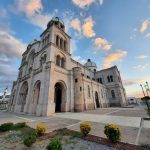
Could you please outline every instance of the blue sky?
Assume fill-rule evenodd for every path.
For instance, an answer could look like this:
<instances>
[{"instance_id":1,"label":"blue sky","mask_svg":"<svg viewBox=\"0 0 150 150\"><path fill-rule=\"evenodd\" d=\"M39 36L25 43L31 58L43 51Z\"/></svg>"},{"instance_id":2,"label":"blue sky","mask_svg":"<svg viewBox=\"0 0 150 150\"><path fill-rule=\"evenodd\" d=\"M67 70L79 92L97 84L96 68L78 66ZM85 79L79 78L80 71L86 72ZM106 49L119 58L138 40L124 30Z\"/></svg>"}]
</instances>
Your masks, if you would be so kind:
<instances>
[{"instance_id":1,"label":"blue sky","mask_svg":"<svg viewBox=\"0 0 150 150\"><path fill-rule=\"evenodd\" d=\"M0 93L2 94L6 86L8 86L8 93L11 89L12 81L16 80L18 68L21 60L21 55L25 50L27 45L35 39L39 39L39 36L46 27L48 21L54 16L61 18L64 22L66 26L66 32L72 37L71 42L71 49L73 58L84 64L87 59L90 58L97 63L98 70L116 65L117 65L121 73L122 79L128 96L141 96L142 93L139 84L141 83L144 85L146 81L150 82L150 64L149 60L150 56L150 0L82 0L10 0L1 0L0 3Z\"/></svg>"}]
</instances>

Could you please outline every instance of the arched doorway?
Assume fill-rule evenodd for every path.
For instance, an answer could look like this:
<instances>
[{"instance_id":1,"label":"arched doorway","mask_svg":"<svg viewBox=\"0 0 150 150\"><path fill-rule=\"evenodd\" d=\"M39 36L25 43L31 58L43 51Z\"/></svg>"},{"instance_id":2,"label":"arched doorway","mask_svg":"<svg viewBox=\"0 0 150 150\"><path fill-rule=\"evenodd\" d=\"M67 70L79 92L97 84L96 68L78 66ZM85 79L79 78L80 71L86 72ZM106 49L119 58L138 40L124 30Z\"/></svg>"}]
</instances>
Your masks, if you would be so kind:
<instances>
[{"instance_id":1,"label":"arched doorway","mask_svg":"<svg viewBox=\"0 0 150 150\"><path fill-rule=\"evenodd\" d=\"M26 80L22 85L20 89L20 91L19 96L20 94L19 102L21 105L21 110L19 111L23 112L24 111L24 107L26 103L26 99L28 92L28 84Z\"/></svg>"},{"instance_id":2,"label":"arched doorway","mask_svg":"<svg viewBox=\"0 0 150 150\"><path fill-rule=\"evenodd\" d=\"M55 112L62 112L63 111L62 104L63 100L65 100L66 96L66 90L64 85L62 84L64 83L59 82L55 84L55 97L54 102L55 100Z\"/></svg>"},{"instance_id":3,"label":"arched doorway","mask_svg":"<svg viewBox=\"0 0 150 150\"><path fill-rule=\"evenodd\" d=\"M40 81L36 81L35 86L34 84L33 95L32 105L33 105L32 109L32 113L36 113L37 104L39 103L39 99L40 93L41 82Z\"/></svg>"},{"instance_id":4,"label":"arched doorway","mask_svg":"<svg viewBox=\"0 0 150 150\"><path fill-rule=\"evenodd\" d=\"M100 105L98 96L98 92L96 90L95 95L96 108L100 108Z\"/></svg>"}]
</instances>

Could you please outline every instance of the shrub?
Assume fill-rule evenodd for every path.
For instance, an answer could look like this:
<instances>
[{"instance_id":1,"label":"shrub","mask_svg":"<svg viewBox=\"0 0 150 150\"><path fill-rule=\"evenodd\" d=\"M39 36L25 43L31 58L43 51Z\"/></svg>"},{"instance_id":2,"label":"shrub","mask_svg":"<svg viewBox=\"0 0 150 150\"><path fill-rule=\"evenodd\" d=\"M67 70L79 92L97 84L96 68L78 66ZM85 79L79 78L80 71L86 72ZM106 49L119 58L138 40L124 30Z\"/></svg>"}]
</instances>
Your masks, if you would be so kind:
<instances>
[{"instance_id":1,"label":"shrub","mask_svg":"<svg viewBox=\"0 0 150 150\"><path fill-rule=\"evenodd\" d=\"M86 122L81 123L80 126L80 130L83 136L87 136L88 134L91 130L91 123L86 121Z\"/></svg>"},{"instance_id":2,"label":"shrub","mask_svg":"<svg viewBox=\"0 0 150 150\"><path fill-rule=\"evenodd\" d=\"M115 142L120 141L121 135L120 130L118 126L114 124L109 124L105 125L105 127L104 132L107 137L111 142Z\"/></svg>"},{"instance_id":3,"label":"shrub","mask_svg":"<svg viewBox=\"0 0 150 150\"><path fill-rule=\"evenodd\" d=\"M0 131L3 132L8 131L13 127L13 123L11 122L7 122L9 123L5 123L0 126Z\"/></svg>"},{"instance_id":4,"label":"shrub","mask_svg":"<svg viewBox=\"0 0 150 150\"><path fill-rule=\"evenodd\" d=\"M18 129L23 128L27 126L26 122L18 122L20 123L16 123L13 128L14 129Z\"/></svg>"},{"instance_id":5,"label":"shrub","mask_svg":"<svg viewBox=\"0 0 150 150\"><path fill-rule=\"evenodd\" d=\"M26 136L25 137L23 140L24 145L28 146L26 147L31 147L34 142L35 144L36 140L36 136L30 134Z\"/></svg>"},{"instance_id":6,"label":"shrub","mask_svg":"<svg viewBox=\"0 0 150 150\"><path fill-rule=\"evenodd\" d=\"M46 126L43 124L41 123L37 125L36 130L37 135L40 136L44 135L44 134L46 131Z\"/></svg>"},{"instance_id":7,"label":"shrub","mask_svg":"<svg viewBox=\"0 0 150 150\"><path fill-rule=\"evenodd\" d=\"M62 150L62 145L59 139L53 139L53 140L49 142L46 148L48 150Z\"/></svg>"}]
</instances>

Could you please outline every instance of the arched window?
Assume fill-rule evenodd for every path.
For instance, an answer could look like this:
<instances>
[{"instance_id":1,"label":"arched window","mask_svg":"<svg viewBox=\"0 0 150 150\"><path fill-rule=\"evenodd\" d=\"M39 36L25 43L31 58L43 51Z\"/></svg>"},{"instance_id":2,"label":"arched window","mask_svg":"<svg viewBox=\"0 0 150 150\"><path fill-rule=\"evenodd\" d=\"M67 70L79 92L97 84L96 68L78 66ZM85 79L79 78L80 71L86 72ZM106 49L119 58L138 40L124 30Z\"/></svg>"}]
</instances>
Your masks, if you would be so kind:
<instances>
[{"instance_id":1,"label":"arched window","mask_svg":"<svg viewBox=\"0 0 150 150\"><path fill-rule=\"evenodd\" d=\"M115 98L116 97L115 94L114 90L111 90L111 94L112 98Z\"/></svg>"},{"instance_id":2,"label":"arched window","mask_svg":"<svg viewBox=\"0 0 150 150\"><path fill-rule=\"evenodd\" d=\"M56 44L59 48L59 36L57 34L56 39Z\"/></svg>"},{"instance_id":3,"label":"arched window","mask_svg":"<svg viewBox=\"0 0 150 150\"><path fill-rule=\"evenodd\" d=\"M107 78L108 82L110 82L110 77L108 75Z\"/></svg>"},{"instance_id":4,"label":"arched window","mask_svg":"<svg viewBox=\"0 0 150 150\"><path fill-rule=\"evenodd\" d=\"M111 74L110 78L110 82L113 82L113 76Z\"/></svg>"},{"instance_id":5,"label":"arched window","mask_svg":"<svg viewBox=\"0 0 150 150\"><path fill-rule=\"evenodd\" d=\"M63 39L61 37L60 42L60 48L63 49Z\"/></svg>"},{"instance_id":6,"label":"arched window","mask_svg":"<svg viewBox=\"0 0 150 150\"><path fill-rule=\"evenodd\" d=\"M47 56L45 52L41 55L40 60L40 66L42 66L46 61Z\"/></svg>"},{"instance_id":7,"label":"arched window","mask_svg":"<svg viewBox=\"0 0 150 150\"><path fill-rule=\"evenodd\" d=\"M101 84L103 84L102 78L99 79Z\"/></svg>"},{"instance_id":8,"label":"arched window","mask_svg":"<svg viewBox=\"0 0 150 150\"><path fill-rule=\"evenodd\" d=\"M88 97L90 97L90 88L88 84Z\"/></svg>"},{"instance_id":9,"label":"arched window","mask_svg":"<svg viewBox=\"0 0 150 150\"><path fill-rule=\"evenodd\" d=\"M59 66L60 66L61 57L58 55L56 57L56 65Z\"/></svg>"},{"instance_id":10,"label":"arched window","mask_svg":"<svg viewBox=\"0 0 150 150\"><path fill-rule=\"evenodd\" d=\"M65 68L65 58L62 57L61 62L61 67L64 68Z\"/></svg>"},{"instance_id":11,"label":"arched window","mask_svg":"<svg viewBox=\"0 0 150 150\"><path fill-rule=\"evenodd\" d=\"M64 41L64 50L67 51L67 43L68 42Z\"/></svg>"}]
</instances>

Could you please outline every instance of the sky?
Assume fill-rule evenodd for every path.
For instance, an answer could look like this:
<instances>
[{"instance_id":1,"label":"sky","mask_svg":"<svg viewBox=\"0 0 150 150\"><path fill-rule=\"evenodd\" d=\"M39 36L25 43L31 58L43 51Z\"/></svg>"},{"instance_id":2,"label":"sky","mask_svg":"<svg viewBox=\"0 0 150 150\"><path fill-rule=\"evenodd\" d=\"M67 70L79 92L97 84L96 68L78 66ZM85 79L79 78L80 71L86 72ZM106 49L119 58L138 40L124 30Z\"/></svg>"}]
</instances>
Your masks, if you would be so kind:
<instances>
[{"instance_id":1,"label":"sky","mask_svg":"<svg viewBox=\"0 0 150 150\"><path fill-rule=\"evenodd\" d=\"M27 45L31 43L35 39L40 40L40 35L46 28L47 23L54 17L58 17L65 23L66 31L71 37L71 53L73 58L83 64L90 58L92 61L96 62L98 70L107 68L116 65L120 71L124 86L128 97L132 96L137 97L143 96L140 85L141 83L144 87L146 81L150 82L150 5L150 0L77 0L0 0L0 96L8 85L8 93L10 93L12 84L17 78L18 70L21 60L21 55L26 49Z\"/></svg>"}]
</instances>

